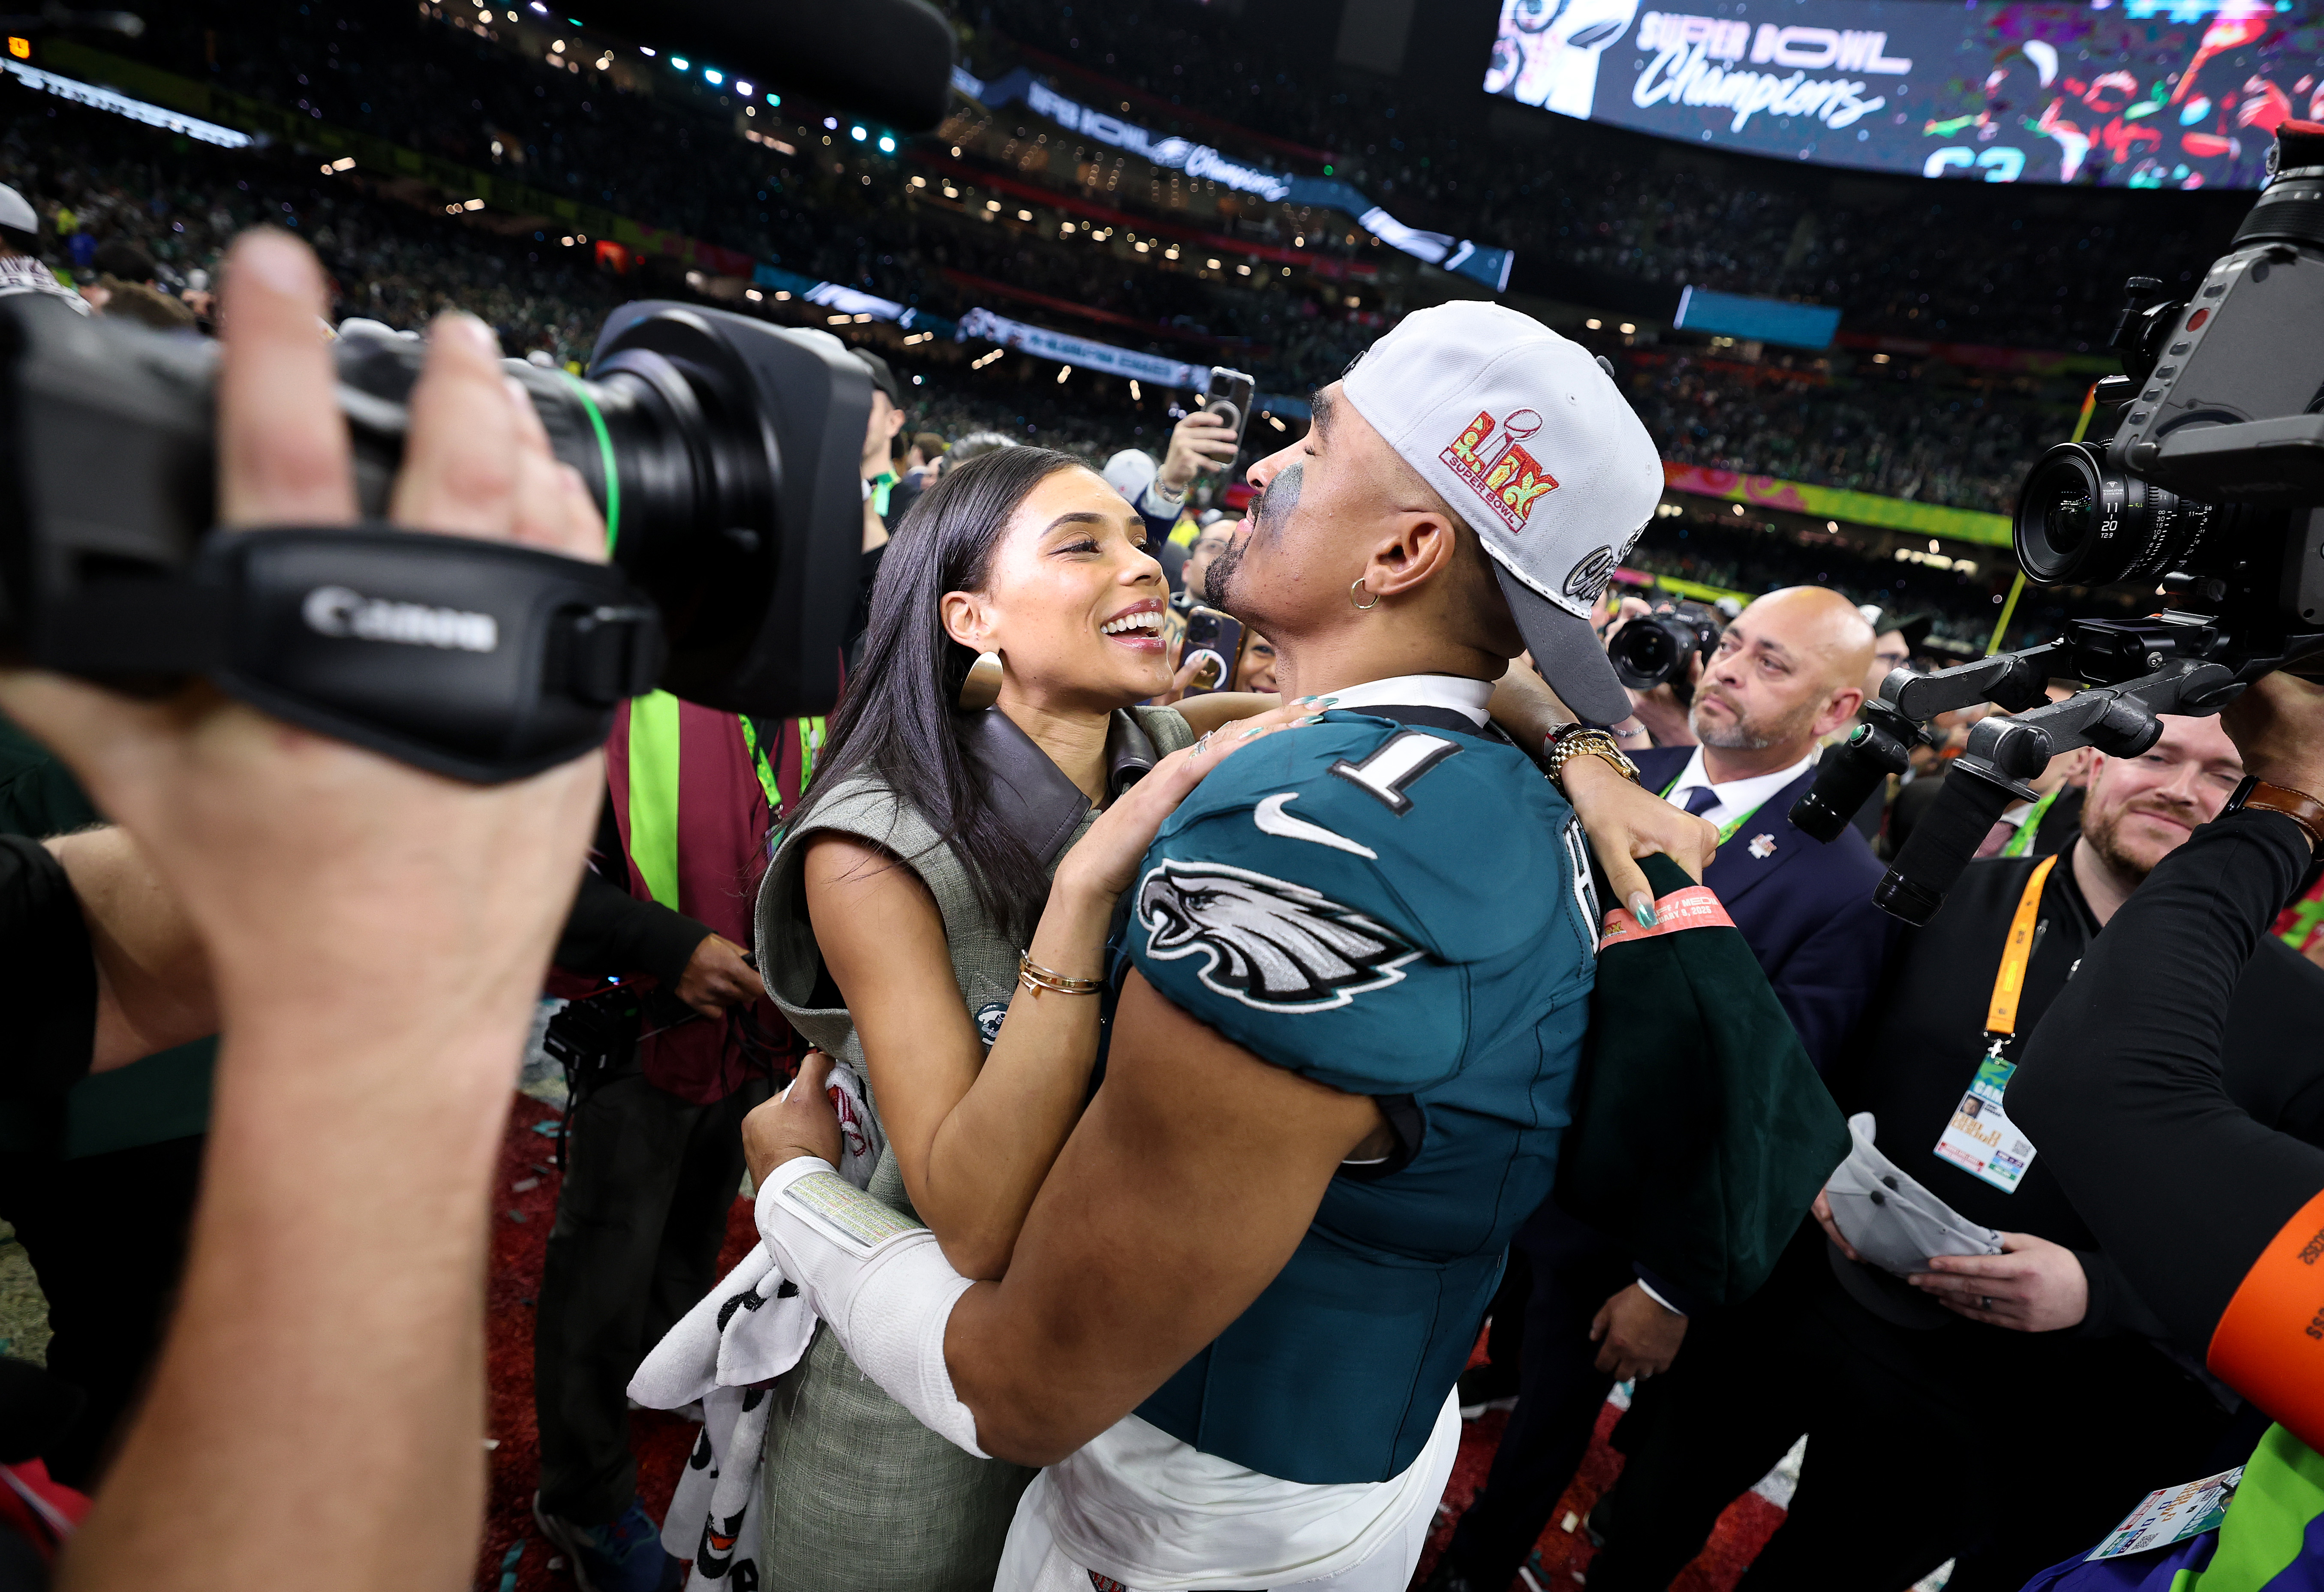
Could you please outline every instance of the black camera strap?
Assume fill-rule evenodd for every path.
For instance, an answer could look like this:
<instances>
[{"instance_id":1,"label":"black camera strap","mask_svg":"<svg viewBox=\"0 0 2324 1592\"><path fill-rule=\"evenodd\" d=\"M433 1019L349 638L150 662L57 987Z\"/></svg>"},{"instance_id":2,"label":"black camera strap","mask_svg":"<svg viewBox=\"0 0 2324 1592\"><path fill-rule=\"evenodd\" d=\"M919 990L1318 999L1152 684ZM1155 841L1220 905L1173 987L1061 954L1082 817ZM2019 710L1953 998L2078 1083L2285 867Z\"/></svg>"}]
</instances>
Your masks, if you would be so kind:
<instances>
[{"instance_id":1,"label":"black camera strap","mask_svg":"<svg viewBox=\"0 0 2324 1592\"><path fill-rule=\"evenodd\" d=\"M489 784L521 778L587 751L608 735L615 704L653 688L666 651L658 612L619 569L511 543L370 526L214 532L182 574L158 577L94 575L46 609L30 660L41 666L131 688L201 675L231 695L290 722L452 778Z\"/></svg>"}]
</instances>

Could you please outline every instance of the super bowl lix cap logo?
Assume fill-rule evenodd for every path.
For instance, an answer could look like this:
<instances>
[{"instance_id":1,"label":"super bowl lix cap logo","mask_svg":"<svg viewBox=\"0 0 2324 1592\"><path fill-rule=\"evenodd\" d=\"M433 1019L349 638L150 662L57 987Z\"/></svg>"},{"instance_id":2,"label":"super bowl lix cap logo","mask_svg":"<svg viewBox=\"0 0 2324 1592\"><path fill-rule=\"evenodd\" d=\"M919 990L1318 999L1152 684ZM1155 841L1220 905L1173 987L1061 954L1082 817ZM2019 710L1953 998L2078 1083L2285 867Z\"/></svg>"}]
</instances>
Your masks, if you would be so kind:
<instances>
[{"instance_id":1,"label":"super bowl lix cap logo","mask_svg":"<svg viewBox=\"0 0 2324 1592\"><path fill-rule=\"evenodd\" d=\"M1522 531L1536 501L1560 484L1521 445L1539 432L1544 419L1538 412L1526 408L1513 412L1501 421L1482 410L1439 458L1499 516L1511 532Z\"/></svg>"}]
</instances>

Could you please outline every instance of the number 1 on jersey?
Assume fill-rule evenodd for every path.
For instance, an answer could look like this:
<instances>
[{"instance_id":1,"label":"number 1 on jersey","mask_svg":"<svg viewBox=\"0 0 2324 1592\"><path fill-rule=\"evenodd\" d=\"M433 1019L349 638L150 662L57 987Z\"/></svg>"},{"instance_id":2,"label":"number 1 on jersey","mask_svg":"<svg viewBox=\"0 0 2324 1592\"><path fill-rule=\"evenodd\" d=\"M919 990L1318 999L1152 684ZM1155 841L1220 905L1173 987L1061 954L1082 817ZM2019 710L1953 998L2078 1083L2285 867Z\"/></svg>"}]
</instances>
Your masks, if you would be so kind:
<instances>
[{"instance_id":1,"label":"number 1 on jersey","mask_svg":"<svg viewBox=\"0 0 2324 1592\"><path fill-rule=\"evenodd\" d=\"M1413 730L1404 730L1388 740L1359 764L1337 759L1328 771L1358 786L1400 817L1413 805L1405 790L1436 765L1462 749L1448 739Z\"/></svg>"}]
</instances>

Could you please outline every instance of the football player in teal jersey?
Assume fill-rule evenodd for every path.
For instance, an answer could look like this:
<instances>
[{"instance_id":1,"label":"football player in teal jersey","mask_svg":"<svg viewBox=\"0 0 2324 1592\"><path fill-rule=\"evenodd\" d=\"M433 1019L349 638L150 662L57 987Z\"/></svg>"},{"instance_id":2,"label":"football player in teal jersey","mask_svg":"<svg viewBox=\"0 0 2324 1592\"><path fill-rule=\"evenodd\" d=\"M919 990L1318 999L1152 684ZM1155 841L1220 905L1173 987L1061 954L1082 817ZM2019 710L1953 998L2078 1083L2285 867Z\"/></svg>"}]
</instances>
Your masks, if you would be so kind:
<instances>
[{"instance_id":1,"label":"football player in teal jersey","mask_svg":"<svg viewBox=\"0 0 2324 1592\"><path fill-rule=\"evenodd\" d=\"M1047 1467L1020 1503L998 1587L1401 1589L1408 1581L1458 1445L1453 1391L1514 1230L1549 1192L1587 1016L1599 921L1582 837L1562 790L1487 723L1492 685L1521 651L1582 720L1611 724L1630 712L1587 616L1661 493L1655 450L1605 370L1575 345L1506 307L1460 302L1413 314L1318 399L1309 436L1250 472L1263 496L1206 577L1207 595L1276 641L1284 694L1321 698L1317 720L1230 758L1176 810L1139 869L1106 1076L1032 1206L1002 1281L969 1284L934 1244L829 1174L835 1137L816 1074L745 1125L767 1244L863 1370L933 1428L971 1449ZM1028 969L1020 998L1077 999L1093 970ZM1615 779L1611 762L1582 756L1564 777Z\"/></svg>"}]
</instances>

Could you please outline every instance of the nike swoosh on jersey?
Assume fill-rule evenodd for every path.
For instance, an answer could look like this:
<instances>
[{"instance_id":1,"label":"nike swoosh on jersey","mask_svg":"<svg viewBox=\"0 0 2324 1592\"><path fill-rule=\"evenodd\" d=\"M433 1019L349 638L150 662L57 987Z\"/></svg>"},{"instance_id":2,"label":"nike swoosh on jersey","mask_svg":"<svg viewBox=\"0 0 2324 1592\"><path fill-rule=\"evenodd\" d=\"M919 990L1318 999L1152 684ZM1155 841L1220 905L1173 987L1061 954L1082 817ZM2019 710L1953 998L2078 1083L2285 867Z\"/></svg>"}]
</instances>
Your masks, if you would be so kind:
<instances>
[{"instance_id":1,"label":"nike swoosh on jersey","mask_svg":"<svg viewBox=\"0 0 2324 1592\"><path fill-rule=\"evenodd\" d=\"M1289 815L1284 809L1300 793L1288 791L1266 797L1253 808L1253 823L1262 833L1315 843L1354 854L1369 860L1377 860L1378 853L1370 848L1315 824Z\"/></svg>"}]
</instances>

